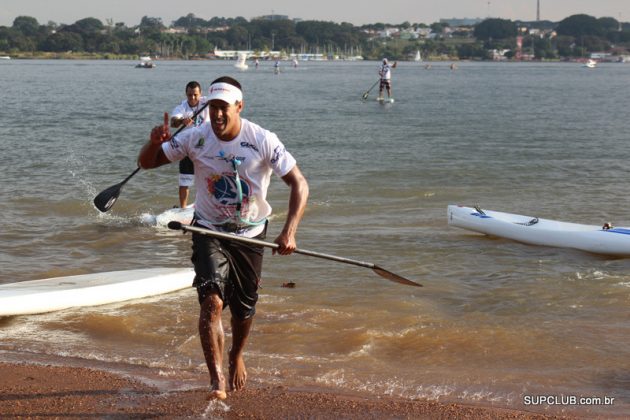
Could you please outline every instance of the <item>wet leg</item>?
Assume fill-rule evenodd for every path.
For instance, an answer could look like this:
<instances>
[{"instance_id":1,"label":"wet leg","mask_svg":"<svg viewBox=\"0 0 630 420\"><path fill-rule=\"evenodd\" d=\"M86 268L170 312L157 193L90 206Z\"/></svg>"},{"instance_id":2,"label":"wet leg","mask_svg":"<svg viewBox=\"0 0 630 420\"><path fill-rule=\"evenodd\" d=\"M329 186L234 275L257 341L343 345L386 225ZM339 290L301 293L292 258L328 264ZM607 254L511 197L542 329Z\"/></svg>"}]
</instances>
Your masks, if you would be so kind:
<instances>
[{"instance_id":1,"label":"wet leg","mask_svg":"<svg viewBox=\"0 0 630 420\"><path fill-rule=\"evenodd\" d=\"M223 307L223 302L217 294L210 294L204 301L201 306L199 321L199 332L203 351L210 378L211 388L210 399L224 399L227 397L226 390L226 382L222 370L224 343L224 333L222 323L221 315Z\"/></svg>"},{"instance_id":2,"label":"wet leg","mask_svg":"<svg viewBox=\"0 0 630 420\"><path fill-rule=\"evenodd\" d=\"M238 320L233 315L231 319L232 333L232 346L229 353L229 378L230 390L239 390L243 388L246 382L247 374L243 356L244 349L253 321L253 317L243 320Z\"/></svg>"}]
</instances>

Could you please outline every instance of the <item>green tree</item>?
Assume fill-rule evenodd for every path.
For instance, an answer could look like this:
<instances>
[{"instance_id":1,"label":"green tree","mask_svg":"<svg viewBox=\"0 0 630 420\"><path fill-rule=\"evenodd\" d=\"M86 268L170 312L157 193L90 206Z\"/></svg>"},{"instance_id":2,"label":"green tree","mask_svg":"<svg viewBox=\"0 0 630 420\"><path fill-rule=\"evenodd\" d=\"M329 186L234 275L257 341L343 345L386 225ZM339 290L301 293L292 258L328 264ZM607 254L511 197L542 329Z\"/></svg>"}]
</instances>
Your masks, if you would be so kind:
<instances>
[{"instance_id":1,"label":"green tree","mask_svg":"<svg viewBox=\"0 0 630 420\"><path fill-rule=\"evenodd\" d=\"M559 35L563 35L576 37L580 37L588 35L595 36L604 36L604 31L600 22L595 18L591 16L583 14L576 14L568 17L559 22L556 31Z\"/></svg>"},{"instance_id":2,"label":"green tree","mask_svg":"<svg viewBox=\"0 0 630 420\"><path fill-rule=\"evenodd\" d=\"M46 40L42 42L41 47L42 51L55 52L78 51L83 51L83 39L79 34L67 31L60 31L49 36Z\"/></svg>"},{"instance_id":3,"label":"green tree","mask_svg":"<svg viewBox=\"0 0 630 420\"><path fill-rule=\"evenodd\" d=\"M556 58L556 54L555 49L550 38L541 38L537 37L533 39L534 45L534 52L535 58L540 59L552 59Z\"/></svg>"},{"instance_id":4,"label":"green tree","mask_svg":"<svg viewBox=\"0 0 630 420\"><path fill-rule=\"evenodd\" d=\"M619 21L611 17L602 17L597 20L599 25L604 33L610 32L613 31L618 31L619 27Z\"/></svg>"},{"instance_id":5,"label":"green tree","mask_svg":"<svg viewBox=\"0 0 630 420\"><path fill-rule=\"evenodd\" d=\"M564 57L570 57L575 55L575 42L574 37L570 36L563 35L559 35L556 39L556 47L559 56Z\"/></svg>"},{"instance_id":6,"label":"green tree","mask_svg":"<svg viewBox=\"0 0 630 420\"><path fill-rule=\"evenodd\" d=\"M14 19L12 27L23 35L29 37L33 37L37 35L39 31L40 26L38 22L35 18L27 16L19 16Z\"/></svg>"},{"instance_id":7,"label":"green tree","mask_svg":"<svg viewBox=\"0 0 630 420\"><path fill-rule=\"evenodd\" d=\"M154 37L162 31L165 27L162 22L161 18L157 18L145 16L144 15L138 27L142 35L150 37Z\"/></svg>"},{"instance_id":8,"label":"green tree","mask_svg":"<svg viewBox=\"0 0 630 420\"><path fill-rule=\"evenodd\" d=\"M441 23L435 22L437 23L432 23L430 26L432 32L440 36L441 36L445 28L449 27L450 26L446 23Z\"/></svg>"},{"instance_id":9,"label":"green tree","mask_svg":"<svg viewBox=\"0 0 630 420\"><path fill-rule=\"evenodd\" d=\"M198 28L206 27L210 26L208 22L201 18L196 17L192 12L187 15L179 18L171 23L175 27L179 27L186 28L189 30L194 30Z\"/></svg>"},{"instance_id":10,"label":"green tree","mask_svg":"<svg viewBox=\"0 0 630 420\"><path fill-rule=\"evenodd\" d=\"M517 27L515 23L509 20L494 18L490 19L487 19L474 26L474 34L476 38L486 41L493 39L502 39L515 37L517 34Z\"/></svg>"},{"instance_id":11,"label":"green tree","mask_svg":"<svg viewBox=\"0 0 630 420\"><path fill-rule=\"evenodd\" d=\"M195 41L196 49L196 53L202 55L204 55L212 51L213 47L213 46L206 38L199 35L197 35L193 37Z\"/></svg>"},{"instance_id":12,"label":"green tree","mask_svg":"<svg viewBox=\"0 0 630 420\"><path fill-rule=\"evenodd\" d=\"M235 49L246 49L248 45L249 32L245 27L238 25L234 25L226 32L225 36L228 43Z\"/></svg>"},{"instance_id":13,"label":"green tree","mask_svg":"<svg viewBox=\"0 0 630 420\"><path fill-rule=\"evenodd\" d=\"M66 26L60 29L59 32L66 33L73 33L79 35L82 40L82 50L90 52L97 52L102 51L101 46L102 43L106 42L106 35L103 34L105 27L99 19L89 17L91 18L86 18L76 21L74 24ZM74 50L77 48L68 48Z\"/></svg>"},{"instance_id":14,"label":"green tree","mask_svg":"<svg viewBox=\"0 0 630 420\"><path fill-rule=\"evenodd\" d=\"M464 44L457 45L457 54L459 58L468 59L482 59L486 58L487 52L482 43L468 43Z\"/></svg>"},{"instance_id":15,"label":"green tree","mask_svg":"<svg viewBox=\"0 0 630 420\"><path fill-rule=\"evenodd\" d=\"M89 17L91 18L85 18L77 21L73 24L64 28L64 29L84 35L93 34L102 31L105 27L102 22L98 19Z\"/></svg>"},{"instance_id":16,"label":"green tree","mask_svg":"<svg viewBox=\"0 0 630 420\"><path fill-rule=\"evenodd\" d=\"M36 50L36 46L33 41L33 39L28 37L24 35L19 31L13 28L0 27L0 51L32 51Z\"/></svg>"}]
</instances>

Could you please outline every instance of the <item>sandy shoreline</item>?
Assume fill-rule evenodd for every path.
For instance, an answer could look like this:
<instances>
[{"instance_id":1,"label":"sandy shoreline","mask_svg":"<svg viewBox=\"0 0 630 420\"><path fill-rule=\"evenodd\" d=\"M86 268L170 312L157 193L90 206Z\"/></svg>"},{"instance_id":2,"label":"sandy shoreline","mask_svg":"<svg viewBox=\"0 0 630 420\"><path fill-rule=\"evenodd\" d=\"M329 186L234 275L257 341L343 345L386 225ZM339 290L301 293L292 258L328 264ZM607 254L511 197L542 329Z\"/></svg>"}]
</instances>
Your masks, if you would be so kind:
<instances>
[{"instance_id":1,"label":"sandy shoreline","mask_svg":"<svg viewBox=\"0 0 630 420\"><path fill-rule=\"evenodd\" d=\"M149 385L115 374L99 370L77 367L8 363L0 362L0 418L35 418L39 417L60 418L224 418L276 419L280 418L391 419L455 418L482 419L508 418L513 419L535 419L558 418L512 410L422 401L413 401L390 398L378 398L370 399L320 392L307 392L278 387L258 387L230 393L226 402L208 401L206 389L196 389L164 393Z\"/></svg>"}]
</instances>

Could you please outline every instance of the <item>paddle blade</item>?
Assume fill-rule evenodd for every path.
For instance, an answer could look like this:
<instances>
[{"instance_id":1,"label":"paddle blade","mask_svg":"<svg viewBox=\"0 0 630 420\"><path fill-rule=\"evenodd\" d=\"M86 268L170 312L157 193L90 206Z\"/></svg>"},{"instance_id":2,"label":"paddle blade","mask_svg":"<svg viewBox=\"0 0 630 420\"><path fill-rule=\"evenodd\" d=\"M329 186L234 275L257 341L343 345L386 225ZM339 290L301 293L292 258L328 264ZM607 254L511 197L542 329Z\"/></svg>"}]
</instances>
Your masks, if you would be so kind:
<instances>
[{"instance_id":1,"label":"paddle blade","mask_svg":"<svg viewBox=\"0 0 630 420\"><path fill-rule=\"evenodd\" d=\"M182 223L177 221L170 221L169 223L168 221L167 227L172 230L181 230L182 228Z\"/></svg>"},{"instance_id":2,"label":"paddle blade","mask_svg":"<svg viewBox=\"0 0 630 420\"><path fill-rule=\"evenodd\" d=\"M369 94L369 92L365 92L362 97L363 100L366 100L368 98Z\"/></svg>"},{"instance_id":3,"label":"paddle blade","mask_svg":"<svg viewBox=\"0 0 630 420\"><path fill-rule=\"evenodd\" d=\"M122 189L123 185L131 179L134 175L140 171L141 167L139 165L134 171L121 182L106 189L96 196L93 201L97 209L102 212L107 212L115 203L119 196Z\"/></svg>"},{"instance_id":4,"label":"paddle blade","mask_svg":"<svg viewBox=\"0 0 630 420\"><path fill-rule=\"evenodd\" d=\"M371 269L380 276L388 280L398 283L411 286L422 287L422 285L413 281L407 279L396 274L386 270L376 265Z\"/></svg>"},{"instance_id":5,"label":"paddle blade","mask_svg":"<svg viewBox=\"0 0 630 420\"><path fill-rule=\"evenodd\" d=\"M101 212L106 212L111 209L117 200L120 194L122 188L122 184L117 184L110 187L103 191L95 197L93 201L96 208Z\"/></svg>"}]
</instances>

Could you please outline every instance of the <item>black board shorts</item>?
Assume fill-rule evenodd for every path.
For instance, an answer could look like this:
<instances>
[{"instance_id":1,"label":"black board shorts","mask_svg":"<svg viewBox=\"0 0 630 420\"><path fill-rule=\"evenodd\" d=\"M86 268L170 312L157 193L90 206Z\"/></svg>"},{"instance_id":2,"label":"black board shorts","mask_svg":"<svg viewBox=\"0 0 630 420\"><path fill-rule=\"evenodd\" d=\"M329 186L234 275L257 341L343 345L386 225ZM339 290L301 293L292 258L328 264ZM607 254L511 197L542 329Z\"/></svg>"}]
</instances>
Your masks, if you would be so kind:
<instances>
[{"instance_id":1,"label":"black board shorts","mask_svg":"<svg viewBox=\"0 0 630 420\"><path fill-rule=\"evenodd\" d=\"M185 157L185 158L179 161L179 187L191 187L194 183L194 166L192 162L189 157Z\"/></svg>"},{"instance_id":2,"label":"black board shorts","mask_svg":"<svg viewBox=\"0 0 630 420\"><path fill-rule=\"evenodd\" d=\"M197 290L200 305L213 293L217 293L222 300L224 308L228 305L232 315L242 321L255 315L255 308L258 298L258 289L261 277L264 248L239 242L222 240L193 232L193 253L191 259L195 268L195 276L193 285ZM266 235L266 228L256 239L264 239Z\"/></svg>"},{"instance_id":3,"label":"black board shorts","mask_svg":"<svg viewBox=\"0 0 630 420\"><path fill-rule=\"evenodd\" d=\"M194 167L193 163L189 157L186 157L179 161L179 172L180 174L189 175L193 175L194 173Z\"/></svg>"}]
</instances>

